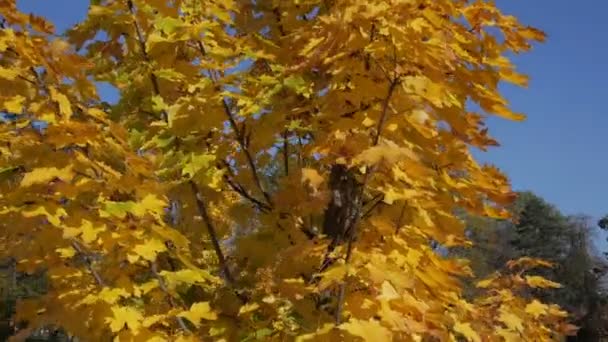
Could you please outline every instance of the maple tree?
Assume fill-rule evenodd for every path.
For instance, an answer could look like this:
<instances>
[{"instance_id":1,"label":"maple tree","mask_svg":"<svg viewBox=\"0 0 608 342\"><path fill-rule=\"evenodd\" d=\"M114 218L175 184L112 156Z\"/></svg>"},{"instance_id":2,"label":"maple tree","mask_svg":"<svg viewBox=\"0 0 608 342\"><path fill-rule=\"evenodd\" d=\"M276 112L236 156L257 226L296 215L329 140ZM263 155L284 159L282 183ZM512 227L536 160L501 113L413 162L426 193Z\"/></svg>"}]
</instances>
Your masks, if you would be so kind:
<instances>
[{"instance_id":1,"label":"maple tree","mask_svg":"<svg viewBox=\"0 0 608 342\"><path fill-rule=\"evenodd\" d=\"M522 288L560 286L528 271L550 263L528 257L508 263L513 274L495 274L477 284L485 294L471 300L462 295L459 278L472 276L466 260L444 257L433 246L453 247L470 245L455 210L504 219L513 196L506 177L494 167L476 163L469 150L496 145L483 124L486 112L517 121L524 116L512 111L497 89L501 80L523 86L528 78L516 72L507 55L530 50L532 41L542 41L545 34L501 13L492 2L457 0L301 0L297 1L183 0L92 0L86 19L59 36L47 19L19 12L14 0L0 1L0 104L10 118L1 125L0 255L14 257L22 271L46 270L52 285L43 297L19 301L16 317L36 325L55 324L89 340L177 341L259 339L406 341L437 340L508 341L552 339L573 330L560 307L520 295ZM107 106L97 94L96 83L106 82L120 90L119 102Z\"/></svg>"}]
</instances>

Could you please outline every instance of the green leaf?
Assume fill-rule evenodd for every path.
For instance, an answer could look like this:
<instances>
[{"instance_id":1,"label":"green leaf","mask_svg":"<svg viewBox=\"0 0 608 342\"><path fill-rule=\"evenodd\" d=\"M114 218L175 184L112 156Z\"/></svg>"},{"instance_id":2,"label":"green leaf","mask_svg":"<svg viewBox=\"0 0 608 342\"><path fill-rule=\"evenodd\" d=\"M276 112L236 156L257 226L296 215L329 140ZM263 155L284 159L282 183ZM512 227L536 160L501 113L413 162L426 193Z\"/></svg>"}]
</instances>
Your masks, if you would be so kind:
<instances>
[{"instance_id":1,"label":"green leaf","mask_svg":"<svg viewBox=\"0 0 608 342\"><path fill-rule=\"evenodd\" d=\"M212 164L216 159L215 155L209 154L197 154L199 155L192 154L189 159L189 161L184 166L182 170L182 175L186 177L191 178L195 176L198 172L204 169L208 169L214 165Z\"/></svg>"},{"instance_id":2,"label":"green leaf","mask_svg":"<svg viewBox=\"0 0 608 342\"><path fill-rule=\"evenodd\" d=\"M185 79L184 75L178 72L173 69L169 69L165 68L154 72L157 77L165 79L171 81L179 81Z\"/></svg>"},{"instance_id":3,"label":"green leaf","mask_svg":"<svg viewBox=\"0 0 608 342\"><path fill-rule=\"evenodd\" d=\"M135 208L136 203L132 201L120 202L106 201L104 209L100 213L100 217L110 217L115 216L113 217L123 218L131 211Z\"/></svg>"},{"instance_id":4,"label":"green leaf","mask_svg":"<svg viewBox=\"0 0 608 342\"><path fill-rule=\"evenodd\" d=\"M283 81L284 86L294 91L299 94L304 95L307 99L310 95L310 91L307 82L300 76L290 76Z\"/></svg>"},{"instance_id":5,"label":"green leaf","mask_svg":"<svg viewBox=\"0 0 608 342\"><path fill-rule=\"evenodd\" d=\"M160 95L156 95L151 98L152 104L152 108L155 113L160 113L166 110L168 106L164 101L164 100Z\"/></svg>"},{"instance_id":6,"label":"green leaf","mask_svg":"<svg viewBox=\"0 0 608 342\"><path fill-rule=\"evenodd\" d=\"M165 33L169 34L174 33L177 29L185 26L184 22L176 18L170 17L162 17L164 18L157 19L155 23L155 27L161 30Z\"/></svg>"},{"instance_id":7,"label":"green leaf","mask_svg":"<svg viewBox=\"0 0 608 342\"><path fill-rule=\"evenodd\" d=\"M262 328L264 329L257 330L255 334L257 339L263 339L264 337L271 336L273 333L273 331L267 328Z\"/></svg>"}]
</instances>

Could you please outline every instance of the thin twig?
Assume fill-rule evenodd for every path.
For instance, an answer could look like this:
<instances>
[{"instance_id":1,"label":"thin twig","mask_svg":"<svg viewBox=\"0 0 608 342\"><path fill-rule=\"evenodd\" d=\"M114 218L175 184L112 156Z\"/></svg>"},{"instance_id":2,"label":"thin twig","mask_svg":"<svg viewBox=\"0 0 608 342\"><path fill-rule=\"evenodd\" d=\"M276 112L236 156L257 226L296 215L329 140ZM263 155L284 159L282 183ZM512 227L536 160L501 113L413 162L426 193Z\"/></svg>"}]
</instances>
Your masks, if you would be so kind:
<instances>
[{"instance_id":1,"label":"thin twig","mask_svg":"<svg viewBox=\"0 0 608 342\"><path fill-rule=\"evenodd\" d=\"M242 130L240 130L233 114L225 98L223 98L222 103L224 110L230 124L231 128L235 134L236 139L243 153L244 153L251 171L253 179L257 187L260 191L267 202L268 206L272 207L274 206L270 196L263 186L256 167L253 156L249 150L247 142L247 138ZM207 56L205 48L201 41L197 41L199 51L203 57ZM207 70L213 83L216 84L219 82L218 77L214 74L212 70Z\"/></svg>"},{"instance_id":2,"label":"thin twig","mask_svg":"<svg viewBox=\"0 0 608 342\"><path fill-rule=\"evenodd\" d=\"M229 285L234 286L234 280L228 266L220 245L217 235L215 227L208 213L207 207L205 202L203 201L202 196L198 187L193 181L189 181L192 191L195 197L196 202L199 213L201 216L207 227L207 230L220 265L220 269L221 269Z\"/></svg>"},{"instance_id":3,"label":"thin twig","mask_svg":"<svg viewBox=\"0 0 608 342\"><path fill-rule=\"evenodd\" d=\"M137 35L138 41L143 58L146 63L150 64L150 59L148 54L146 50L146 42L144 38L135 15L135 12L132 0L128 0L127 3L129 11L133 18L133 22L135 30ZM150 77L155 95L160 96L160 89L158 79L155 73L150 71ZM168 121L168 116L164 109L161 113L161 119L166 122Z\"/></svg>"},{"instance_id":4,"label":"thin twig","mask_svg":"<svg viewBox=\"0 0 608 342\"><path fill-rule=\"evenodd\" d=\"M96 281L99 286L103 287L107 286L106 285L99 273L93 268L91 260L89 255L76 240L72 240L72 246L78 253L84 257L84 261L90 273L92 274Z\"/></svg>"},{"instance_id":5,"label":"thin twig","mask_svg":"<svg viewBox=\"0 0 608 342\"><path fill-rule=\"evenodd\" d=\"M398 83L398 79L396 77L391 83L388 90L388 94L384 101L382 113L376 129L376 134L373 140L373 146L378 145L382 130L386 121L390 100Z\"/></svg>"},{"instance_id":6,"label":"thin twig","mask_svg":"<svg viewBox=\"0 0 608 342\"><path fill-rule=\"evenodd\" d=\"M398 234L400 230L402 222L405 212L406 207L406 203L404 203L398 219L396 225L395 234Z\"/></svg>"},{"instance_id":7,"label":"thin twig","mask_svg":"<svg viewBox=\"0 0 608 342\"><path fill-rule=\"evenodd\" d=\"M242 185L236 183L227 175L225 175L224 178L228 185L236 192L244 198L251 202L257 208L264 212L270 212L270 207L266 204L258 200L250 195Z\"/></svg>"},{"instance_id":8,"label":"thin twig","mask_svg":"<svg viewBox=\"0 0 608 342\"><path fill-rule=\"evenodd\" d=\"M289 176L289 146L288 135L288 131L286 128L283 133L283 152L284 166L285 176Z\"/></svg>"},{"instance_id":9,"label":"thin twig","mask_svg":"<svg viewBox=\"0 0 608 342\"><path fill-rule=\"evenodd\" d=\"M164 292L171 307L172 308L178 307L177 306L173 297L169 292L167 288L164 280L158 272L158 267L156 262L151 262L151 270L153 274L159 283L160 289ZM191 333L190 329L186 325L182 317L176 316L175 318L182 329L188 333Z\"/></svg>"},{"instance_id":10,"label":"thin twig","mask_svg":"<svg viewBox=\"0 0 608 342\"><path fill-rule=\"evenodd\" d=\"M373 204L360 216L365 217L366 217L371 214L372 211L381 203L384 196L382 193L377 195L368 202Z\"/></svg>"},{"instance_id":11,"label":"thin twig","mask_svg":"<svg viewBox=\"0 0 608 342\"><path fill-rule=\"evenodd\" d=\"M298 161L298 167L301 168L304 166L303 159L303 151L304 147L303 143L302 138L299 134L298 137L298 157L297 155Z\"/></svg>"},{"instance_id":12,"label":"thin twig","mask_svg":"<svg viewBox=\"0 0 608 342\"><path fill-rule=\"evenodd\" d=\"M269 212L272 208L268 205L260 201L254 197L246 190L244 186L234 180L236 177L227 161L223 161L224 167L228 171L228 175L225 175L224 178L225 180L232 189L243 197L251 202L259 209L264 212Z\"/></svg>"}]
</instances>

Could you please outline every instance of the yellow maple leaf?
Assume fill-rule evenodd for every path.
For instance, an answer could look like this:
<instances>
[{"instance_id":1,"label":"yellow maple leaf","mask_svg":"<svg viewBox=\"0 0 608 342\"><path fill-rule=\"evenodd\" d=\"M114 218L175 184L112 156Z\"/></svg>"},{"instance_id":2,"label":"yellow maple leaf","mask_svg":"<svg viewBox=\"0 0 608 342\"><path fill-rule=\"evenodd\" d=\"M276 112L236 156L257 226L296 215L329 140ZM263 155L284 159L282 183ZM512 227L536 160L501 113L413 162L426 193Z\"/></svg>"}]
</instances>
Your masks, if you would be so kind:
<instances>
[{"instance_id":1,"label":"yellow maple leaf","mask_svg":"<svg viewBox=\"0 0 608 342\"><path fill-rule=\"evenodd\" d=\"M133 307L125 306L112 306L111 309L114 317L107 317L105 322L109 323L112 332L117 332L122 330L125 326L129 329L136 333L140 328L143 320L143 316L141 312Z\"/></svg>"},{"instance_id":2,"label":"yellow maple leaf","mask_svg":"<svg viewBox=\"0 0 608 342\"><path fill-rule=\"evenodd\" d=\"M521 336L517 333L504 328L498 328L496 331L499 336L503 337L505 342L517 342L521 341Z\"/></svg>"},{"instance_id":3,"label":"yellow maple leaf","mask_svg":"<svg viewBox=\"0 0 608 342\"><path fill-rule=\"evenodd\" d=\"M117 303L119 299L129 297L129 293L125 290L121 288L103 288L99 293L97 296L99 299L109 304L113 304Z\"/></svg>"},{"instance_id":4,"label":"yellow maple leaf","mask_svg":"<svg viewBox=\"0 0 608 342\"><path fill-rule=\"evenodd\" d=\"M537 288L561 288L562 286L561 284L551 281L543 277L539 276L526 276L525 279L527 284L532 287Z\"/></svg>"},{"instance_id":5,"label":"yellow maple leaf","mask_svg":"<svg viewBox=\"0 0 608 342\"><path fill-rule=\"evenodd\" d=\"M370 166L377 164L383 161L389 165L392 165L400 161L407 160L418 160L417 155L410 149L405 147L401 147L390 141L383 141L380 145L374 146L362 151L354 160L355 163Z\"/></svg>"},{"instance_id":6,"label":"yellow maple leaf","mask_svg":"<svg viewBox=\"0 0 608 342\"><path fill-rule=\"evenodd\" d=\"M188 284L190 285L204 283L208 282L213 283L217 283L218 279L205 270L197 269L185 269L173 272L167 271L161 271L160 274L166 280L168 288L173 288L180 284Z\"/></svg>"},{"instance_id":7,"label":"yellow maple leaf","mask_svg":"<svg viewBox=\"0 0 608 342\"><path fill-rule=\"evenodd\" d=\"M526 257L522 257L517 259L508 261L507 266L510 270L519 267L526 269L531 269L537 267L551 267L555 266L551 263L542 259L536 258Z\"/></svg>"},{"instance_id":8,"label":"yellow maple leaf","mask_svg":"<svg viewBox=\"0 0 608 342\"><path fill-rule=\"evenodd\" d=\"M176 342L199 342L200 340L199 338L193 335L179 335L175 341Z\"/></svg>"},{"instance_id":9,"label":"yellow maple leaf","mask_svg":"<svg viewBox=\"0 0 608 342\"><path fill-rule=\"evenodd\" d=\"M401 297L397 292L395 288L393 287L391 283L385 280L382 284L381 288L381 292L382 291L380 296L377 297L380 299L389 300L401 298Z\"/></svg>"},{"instance_id":10,"label":"yellow maple leaf","mask_svg":"<svg viewBox=\"0 0 608 342\"><path fill-rule=\"evenodd\" d=\"M154 336L152 337L147 339L145 342L166 342L167 340L167 338L165 337L158 336ZM200 340L194 340L197 342Z\"/></svg>"},{"instance_id":11,"label":"yellow maple leaf","mask_svg":"<svg viewBox=\"0 0 608 342\"><path fill-rule=\"evenodd\" d=\"M62 218L67 216L65 209L61 208L56 209L54 214L49 213L47 208L40 206L35 209L30 211L24 210L20 211L23 217L34 217L40 215L45 216L49 223L55 226L60 226Z\"/></svg>"},{"instance_id":12,"label":"yellow maple leaf","mask_svg":"<svg viewBox=\"0 0 608 342\"><path fill-rule=\"evenodd\" d=\"M65 248L59 248L55 250L62 258L67 259L71 258L72 257L76 254L76 250L72 247L69 247Z\"/></svg>"},{"instance_id":13,"label":"yellow maple leaf","mask_svg":"<svg viewBox=\"0 0 608 342\"><path fill-rule=\"evenodd\" d=\"M500 71L500 75L502 79L511 83L521 86L527 86L529 78L525 75L518 73L512 69L503 69L501 70Z\"/></svg>"},{"instance_id":14,"label":"yellow maple leaf","mask_svg":"<svg viewBox=\"0 0 608 342\"><path fill-rule=\"evenodd\" d=\"M17 69L10 68L0 67L0 78L3 78L9 80L14 80L19 74L19 70Z\"/></svg>"},{"instance_id":15,"label":"yellow maple leaf","mask_svg":"<svg viewBox=\"0 0 608 342\"><path fill-rule=\"evenodd\" d=\"M376 122L372 119L366 116L362 123L363 126L368 128L374 125L375 123Z\"/></svg>"},{"instance_id":16,"label":"yellow maple leaf","mask_svg":"<svg viewBox=\"0 0 608 342\"><path fill-rule=\"evenodd\" d=\"M96 239L98 234L106 229L106 226L104 225L96 227L93 226L93 223L87 220L83 220L83 223L80 229L82 232L82 239L85 243L89 243L95 240Z\"/></svg>"},{"instance_id":17,"label":"yellow maple leaf","mask_svg":"<svg viewBox=\"0 0 608 342\"><path fill-rule=\"evenodd\" d=\"M61 93L54 87L50 86L49 88L50 94L51 99L57 103L59 107L59 111L61 115L64 119L69 119L72 115L72 109L71 104L67 96Z\"/></svg>"},{"instance_id":18,"label":"yellow maple leaf","mask_svg":"<svg viewBox=\"0 0 608 342\"><path fill-rule=\"evenodd\" d=\"M392 341L392 334L390 330L383 326L378 322L374 320L364 320L352 319L347 322L340 325L339 329L347 331L350 334L354 336L361 337L365 341L375 342L380 341Z\"/></svg>"},{"instance_id":19,"label":"yellow maple leaf","mask_svg":"<svg viewBox=\"0 0 608 342\"><path fill-rule=\"evenodd\" d=\"M383 202L390 205L399 200L410 200L421 194L417 190L413 189L405 189L401 187L399 188L391 187L387 189L382 189L384 193Z\"/></svg>"},{"instance_id":20,"label":"yellow maple leaf","mask_svg":"<svg viewBox=\"0 0 608 342\"><path fill-rule=\"evenodd\" d=\"M241 315L247 313L252 312L258 309L260 305L254 302L255 303L249 303L244 305L240 307L239 312L238 314Z\"/></svg>"},{"instance_id":21,"label":"yellow maple leaf","mask_svg":"<svg viewBox=\"0 0 608 342\"><path fill-rule=\"evenodd\" d=\"M74 174L72 170L72 166L68 165L62 169L58 169L55 167L45 167L33 169L31 172L26 173L21 181L20 185L23 187L27 187L36 184L44 184L57 178L65 182L69 181L73 178Z\"/></svg>"},{"instance_id":22,"label":"yellow maple leaf","mask_svg":"<svg viewBox=\"0 0 608 342\"><path fill-rule=\"evenodd\" d=\"M472 328L469 323L465 323L457 322L454 325L453 330L463 335L469 341L477 342L481 342L481 339L477 332L475 332Z\"/></svg>"},{"instance_id":23,"label":"yellow maple leaf","mask_svg":"<svg viewBox=\"0 0 608 342\"><path fill-rule=\"evenodd\" d=\"M515 113L513 112L505 106L500 104L496 104L491 107L491 111L495 114L504 118L515 121L522 121L527 117L524 115L519 113Z\"/></svg>"},{"instance_id":24,"label":"yellow maple leaf","mask_svg":"<svg viewBox=\"0 0 608 342\"><path fill-rule=\"evenodd\" d=\"M306 334L296 337L295 342L302 342L312 340L319 336L324 335L331 331L331 330L335 328L335 325L330 323L325 323L322 327L317 329L314 333Z\"/></svg>"},{"instance_id":25,"label":"yellow maple leaf","mask_svg":"<svg viewBox=\"0 0 608 342\"><path fill-rule=\"evenodd\" d=\"M549 307L549 306L535 299L534 300L526 305L525 310L526 313L530 314L536 318L541 317L539 316L543 315L547 314Z\"/></svg>"},{"instance_id":26,"label":"yellow maple leaf","mask_svg":"<svg viewBox=\"0 0 608 342\"><path fill-rule=\"evenodd\" d=\"M523 331L523 323L521 319L516 315L508 311L507 311L503 308L501 308L499 318L499 320L505 324L511 330L520 332Z\"/></svg>"},{"instance_id":27,"label":"yellow maple leaf","mask_svg":"<svg viewBox=\"0 0 608 342\"><path fill-rule=\"evenodd\" d=\"M324 182L324 178L321 176L317 170L308 168L303 168L302 171L302 182L310 184L310 186L315 190L313 191L317 191L320 185Z\"/></svg>"},{"instance_id":28,"label":"yellow maple leaf","mask_svg":"<svg viewBox=\"0 0 608 342\"><path fill-rule=\"evenodd\" d=\"M142 322L142 326L148 328L157 323L165 319L167 317L164 315L154 315L145 317Z\"/></svg>"},{"instance_id":29,"label":"yellow maple leaf","mask_svg":"<svg viewBox=\"0 0 608 342\"><path fill-rule=\"evenodd\" d=\"M157 288L159 288L160 285L157 279L153 279L149 281L140 285L135 288L135 293L142 294L146 294L151 291Z\"/></svg>"},{"instance_id":30,"label":"yellow maple leaf","mask_svg":"<svg viewBox=\"0 0 608 342\"><path fill-rule=\"evenodd\" d=\"M23 110L24 100L25 102L26 98L20 95L17 95L12 97L8 100L3 102L3 106L8 112L16 114L21 114Z\"/></svg>"},{"instance_id":31,"label":"yellow maple leaf","mask_svg":"<svg viewBox=\"0 0 608 342\"><path fill-rule=\"evenodd\" d=\"M499 275L496 272L485 279L481 280L476 283L476 287L481 288L487 288L492 285L493 282L497 279Z\"/></svg>"},{"instance_id":32,"label":"yellow maple leaf","mask_svg":"<svg viewBox=\"0 0 608 342\"><path fill-rule=\"evenodd\" d=\"M323 290L336 283L341 282L348 273L350 269L349 265L343 263L339 263L331 267L322 273L322 278L318 285L319 290Z\"/></svg>"},{"instance_id":33,"label":"yellow maple leaf","mask_svg":"<svg viewBox=\"0 0 608 342\"><path fill-rule=\"evenodd\" d=\"M133 250L135 253L137 255L148 261L153 261L156 259L156 255L159 253L167 250L166 245L160 239L152 238L144 243L135 246Z\"/></svg>"},{"instance_id":34,"label":"yellow maple leaf","mask_svg":"<svg viewBox=\"0 0 608 342\"><path fill-rule=\"evenodd\" d=\"M549 315L553 316L560 317L564 318L568 316L568 313L565 311L560 309L560 308L558 305L552 304L553 305L549 305L549 309L548 311Z\"/></svg>"},{"instance_id":35,"label":"yellow maple leaf","mask_svg":"<svg viewBox=\"0 0 608 342\"><path fill-rule=\"evenodd\" d=\"M199 302L193 304L188 311L184 311L178 314L179 317L183 317L187 319L191 322L196 326L200 326L200 322L202 319L209 320L217 320L217 314L213 311L208 302Z\"/></svg>"},{"instance_id":36,"label":"yellow maple leaf","mask_svg":"<svg viewBox=\"0 0 608 342\"><path fill-rule=\"evenodd\" d=\"M133 209L133 212L136 216L141 217L145 215L146 213L150 213L156 216L164 214L164 209L167 203L153 194L147 194L141 201L137 203Z\"/></svg>"}]
</instances>

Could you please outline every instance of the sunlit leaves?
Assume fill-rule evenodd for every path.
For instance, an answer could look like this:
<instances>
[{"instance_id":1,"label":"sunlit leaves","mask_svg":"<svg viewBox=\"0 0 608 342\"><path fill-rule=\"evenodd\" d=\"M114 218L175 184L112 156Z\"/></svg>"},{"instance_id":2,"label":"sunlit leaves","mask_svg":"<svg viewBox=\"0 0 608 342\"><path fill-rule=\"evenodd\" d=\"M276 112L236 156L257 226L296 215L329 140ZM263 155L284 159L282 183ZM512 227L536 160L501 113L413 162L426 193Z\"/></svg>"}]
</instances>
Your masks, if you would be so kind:
<instances>
[{"instance_id":1,"label":"sunlit leaves","mask_svg":"<svg viewBox=\"0 0 608 342\"><path fill-rule=\"evenodd\" d=\"M133 263L140 257L148 261L155 261L157 254L166 250L166 247L164 243L158 239L152 239L134 247L133 251L135 255L129 257L130 261Z\"/></svg>"},{"instance_id":2,"label":"sunlit leaves","mask_svg":"<svg viewBox=\"0 0 608 342\"><path fill-rule=\"evenodd\" d=\"M454 331L455 331L463 335L468 341L477 342L481 342L481 339L478 333L474 331L470 324L469 323L465 323L457 322L454 326Z\"/></svg>"},{"instance_id":3,"label":"sunlit leaves","mask_svg":"<svg viewBox=\"0 0 608 342\"><path fill-rule=\"evenodd\" d=\"M548 313L549 306L538 301L539 300L534 299L533 301L526 305L525 310L525 312L532 315L536 318L537 318Z\"/></svg>"},{"instance_id":4,"label":"sunlit leaves","mask_svg":"<svg viewBox=\"0 0 608 342\"><path fill-rule=\"evenodd\" d=\"M352 338L373 341L463 338L473 341L529 335L538 340L563 322L564 313L554 306L519 298L519 288L556 288L557 284L528 272L548 263L528 258L507 263L510 272L477 282L483 296L466 301L459 280L472 275L465 261L448 258L450 247L469 245L463 225L452 213L461 210L506 219L504 208L512 197L507 178L496 169L478 165L468 148L495 146L484 125L484 116L464 110L473 102L484 112L519 121L523 116L513 111L498 90L500 80L526 86L528 77L518 73L507 56L530 49L530 40L543 40L544 34L500 13L492 2L416 1L357 1L329 2L207 1L203 7L196 1L93 1L84 21L67 31L68 41L50 35L53 26L42 18L19 13L11 1L0 6L7 27L0 32L2 108L17 118L1 126L0 146L3 186L0 215L7 224L0 237L2 256L18 256L22 267L49 269L54 289L40 303L52 309L39 316L59 323L86 340L230 340L251 339L303 340ZM336 217L353 233L353 243L336 244L330 254L324 216ZM116 105L100 103L93 81L107 82L120 92ZM349 182L327 176L334 163L350 169L359 188L347 197ZM32 129L31 120L43 120L49 124L45 131ZM324 213L331 197L343 213ZM499 45L490 25L504 34ZM332 312L340 300L343 312Z\"/></svg>"},{"instance_id":5,"label":"sunlit leaves","mask_svg":"<svg viewBox=\"0 0 608 342\"><path fill-rule=\"evenodd\" d=\"M527 284L531 286L531 287L546 288L560 288L561 286L560 284L549 280L539 276L526 276L525 280L526 280Z\"/></svg>"},{"instance_id":6,"label":"sunlit leaves","mask_svg":"<svg viewBox=\"0 0 608 342\"><path fill-rule=\"evenodd\" d=\"M195 177L202 180L204 184L212 188L217 188L219 185L222 178L222 172L215 167L216 156L212 154L192 154L185 161L181 171L183 176L191 179Z\"/></svg>"},{"instance_id":7,"label":"sunlit leaves","mask_svg":"<svg viewBox=\"0 0 608 342\"><path fill-rule=\"evenodd\" d=\"M307 183L311 186L314 191L317 191L322 183L324 182L324 179L317 171L313 169L304 168L303 170L302 168L302 181L303 183Z\"/></svg>"},{"instance_id":8,"label":"sunlit leaves","mask_svg":"<svg viewBox=\"0 0 608 342\"><path fill-rule=\"evenodd\" d=\"M217 315L211 308L208 302L200 302L198 303L193 303L189 310L181 313L178 316L186 318L196 326L199 326L201 320L217 320Z\"/></svg>"},{"instance_id":9,"label":"sunlit leaves","mask_svg":"<svg viewBox=\"0 0 608 342\"><path fill-rule=\"evenodd\" d=\"M131 330L136 333L140 329L142 322L144 318L141 312L136 309L132 307L118 306L113 306L112 311L113 317L107 319L110 328L113 332L117 332L125 328Z\"/></svg>"},{"instance_id":10,"label":"sunlit leaves","mask_svg":"<svg viewBox=\"0 0 608 342\"><path fill-rule=\"evenodd\" d=\"M384 327L378 322L374 320L364 321L366 320L357 320L353 319L348 322L343 324L338 327L343 330L344 330L350 334L361 338L365 341L388 341L392 339L392 335L388 329Z\"/></svg>"},{"instance_id":11,"label":"sunlit leaves","mask_svg":"<svg viewBox=\"0 0 608 342\"><path fill-rule=\"evenodd\" d=\"M69 119L73 112L72 111L71 104L68 98L63 94L53 87L49 87L51 99L57 103L61 117L64 119Z\"/></svg>"},{"instance_id":12,"label":"sunlit leaves","mask_svg":"<svg viewBox=\"0 0 608 342\"><path fill-rule=\"evenodd\" d=\"M62 181L67 182L71 180L74 175L71 164L63 168L59 169L55 167L49 167L37 168L25 174L21 181L21 187L28 187L37 184L45 184L53 180L58 179Z\"/></svg>"},{"instance_id":13,"label":"sunlit leaves","mask_svg":"<svg viewBox=\"0 0 608 342\"><path fill-rule=\"evenodd\" d=\"M196 269L183 269L185 270L174 271L176 272L166 271L162 271L160 274L165 280L167 282L167 286L171 289L179 285L183 284L187 284L191 285L196 284L213 283L217 283L219 280L204 270Z\"/></svg>"},{"instance_id":14,"label":"sunlit leaves","mask_svg":"<svg viewBox=\"0 0 608 342\"><path fill-rule=\"evenodd\" d=\"M23 108L26 98L20 95L16 95L16 96L4 101L2 107L3 105L4 109L10 113L21 114L23 110Z\"/></svg>"},{"instance_id":15,"label":"sunlit leaves","mask_svg":"<svg viewBox=\"0 0 608 342\"><path fill-rule=\"evenodd\" d=\"M167 203L153 194L148 194L140 202L129 201L123 202L107 201L103 201L105 207L100 212L101 217L107 217L114 216L122 218L129 214L135 215L137 217L142 217L148 213L157 216L161 215Z\"/></svg>"},{"instance_id":16,"label":"sunlit leaves","mask_svg":"<svg viewBox=\"0 0 608 342\"><path fill-rule=\"evenodd\" d=\"M258 308L259 310L259 304L255 303L249 303L251 304L246 304L242 306L241 307L239 310L239 315L242 315L256 311Z\"/></svg>"}]
</instances>

